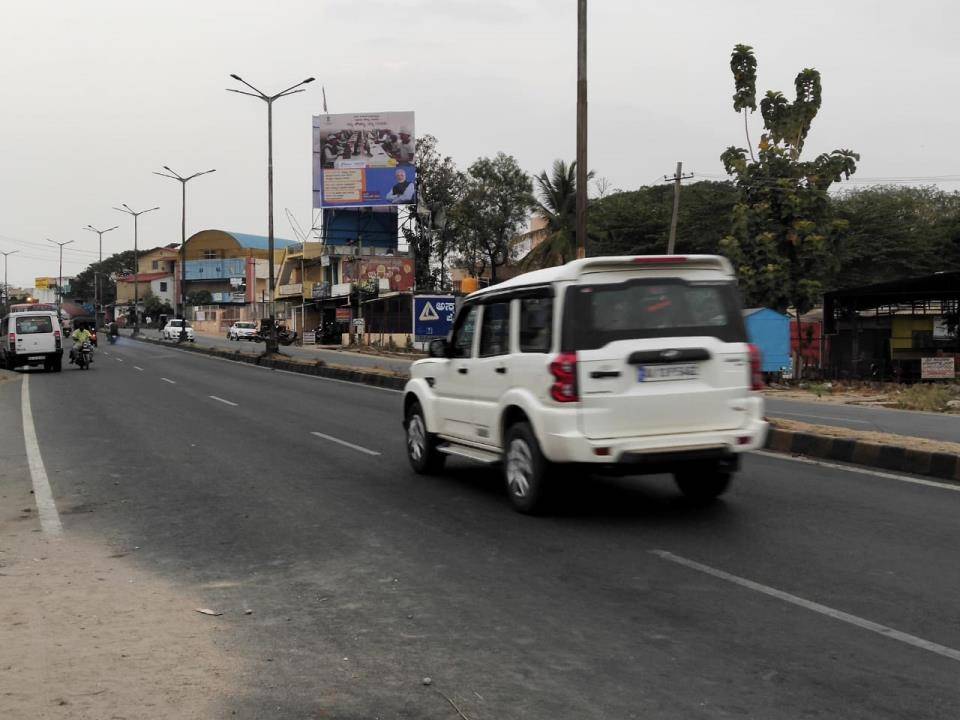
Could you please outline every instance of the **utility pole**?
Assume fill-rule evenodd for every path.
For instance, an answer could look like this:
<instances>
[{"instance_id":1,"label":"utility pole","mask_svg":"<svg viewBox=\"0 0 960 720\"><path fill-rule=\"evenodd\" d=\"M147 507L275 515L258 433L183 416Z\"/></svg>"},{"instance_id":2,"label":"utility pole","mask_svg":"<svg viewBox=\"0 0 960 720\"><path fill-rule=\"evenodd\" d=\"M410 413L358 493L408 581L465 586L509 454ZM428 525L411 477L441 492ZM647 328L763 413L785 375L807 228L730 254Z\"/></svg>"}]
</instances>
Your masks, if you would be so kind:
<instances>
[{"instance_id":1,"label":"utility pole","mask_svg":"<svg viewBox=\"0 0 960 720\"><path fill-rule=\"evenodd\" d=\"M156 207L141 211L134 211L126 204L122 204L119 208L115 207L114 209L132 216L134 220L134 288L135 292L134 303L134 327L133 336L139 335L139 284L138 280L139 270L138 243L138 217L143 214L160 209Z\"/></svg>"},{"instance_id":2,"label":"utility pole","mask_svg":"<svg viewBox=\"0 0 960 720\"><path fill-rule=\"evenodd\" d=\"M70 244L75 241L66 241L62 243L47 239L47 241L59 246L59 266L58 275L57 298L57 311L58 321L60 321L62 300L62 261L63 245Z\"/></svg>"},{"instance_id":3,"label":"utility pole","mask_svg":"<svg viewBox=\"0 0 960 720\"><path fill-rule=\"evenodd\" d=\"M664 176L664 180L668 182L674 181L674 194L673 209L667 249L667 254L672 255L675 250L676 232L678 220L679 204L681 181L685 179L689 179L693 177L693 173L682 175L682 161L678 161L674 176Z\"/></svg>"},{"instance_id":4,"label":"utility pole","mask_svg":"<svg viewBox=\"0 0 960 720\"><path fill-rule=\"evenodd\" d=\"M9 286L7 280L7 257L20 251L15 250L14 251L0 252L4 257L4 308L5 314L8 312L10 304L9 295Z\"/></svg>"},{"instance_id":5,"label":"utility pole","mask_svg":"<svg viewBox=\"0 0 960 720\"><path fill-rule=\"evenodd\" d=\"M226 89L229 91L253 97L266 102L267 106L268 184L268 257L269 277L268 281L271 298L270 319L270 327L269 334L266 340L265 354L268 355L279 351L276 328L276 321L274 309L275 303L274 237L273 200L272 111L273 101L288 95L306 91L300 86L313 82L316 78L310 77L274 95L267 95L237 75L232 73L230 77L251 89L253 93L235 89Z\"/></svg>"},{"instance_id":6,"label":"utility pole","mask_svg":"<svg viewBox=\"0 0 960 720\"><path fill-rule=\"evenodd\" d=\"M175 180L181 183L182 189L182 217L181 228L182 238L180 248L180 304L181 310L180 314L181 322L179 341L184 343L187 338L186 323L185 260L185 253L186 239L185 230L186 216L185 212L186 196L186 186L187 182L197 177L215 172L215 169L195 173L187 177L182 176L165 165L163 169L168 173L154 172L153 174Z\"/></svg>"},{"instance_id":7,"label":"utility pole","mask_svg":"<svg viewBox=\"0 0 960 720\"><path fill-rule=\"evenodd\" d=\"M578 259L587 256L587 0L578 0L577 104L576 121L577 125L576 154L577 169L576 174L576 234Z\"/></svg>"},{"instance_id":8,"label":"utility pole","mask_svg":"<svg viewBox=\"0 0 960 720\"><path fill-rule=\"evenodd\" d=\"M100 287L100 278L103 272L97 272L95 275L95 301L96 313L95 328L99 331L101 327L102 303L102 295ZM99 243L99 259L98 264L102 266L102 235L119 227L117 225L106 230L100 230L88 224L84 229L98 234ZM98 268L102 271L102 267Z\"/></svg>"}]
</instances>

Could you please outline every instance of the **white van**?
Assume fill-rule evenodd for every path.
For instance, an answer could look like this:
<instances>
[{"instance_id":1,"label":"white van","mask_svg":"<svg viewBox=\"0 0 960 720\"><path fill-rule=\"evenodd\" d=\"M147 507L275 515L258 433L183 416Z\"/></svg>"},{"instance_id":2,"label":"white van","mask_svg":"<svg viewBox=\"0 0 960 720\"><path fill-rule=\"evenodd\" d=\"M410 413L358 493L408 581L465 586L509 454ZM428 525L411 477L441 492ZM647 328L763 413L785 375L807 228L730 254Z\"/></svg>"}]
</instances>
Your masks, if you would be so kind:
<instances>
[{"instance_id":1,"label":"white van","mask_svg":"<svg viewBox=\"0 0 960 720\"><path fill-rule=\"evenodd\" d=\"M10 371L21 366L42 366L48 371L60 372L62 368L62 330L55 311L36 310L11 313L3 318L0 328L0 366Z\"/></svg>"},{"instance_id":2,"label":"white van","mask_svg":"<svg viewBox=\"0 0 960 720\"><path fill-rule=\"evenodd\" d=\"M732 267L725 258L714 256L638 256L579 259L562 266L528 273L469 295L457 314L450 339L431 342L429 358L414 363L405 390L404 415L408 459L416 472L439 471L447 454L503 465L508 493L516 508L526 513L538 509L549 492L551 476L564 466L623 474L672 472L681 492L696 500L709 500L725 492L744 452L761 447L766 437L759 353L748 342Z\"/></svg>"}]
</instances>

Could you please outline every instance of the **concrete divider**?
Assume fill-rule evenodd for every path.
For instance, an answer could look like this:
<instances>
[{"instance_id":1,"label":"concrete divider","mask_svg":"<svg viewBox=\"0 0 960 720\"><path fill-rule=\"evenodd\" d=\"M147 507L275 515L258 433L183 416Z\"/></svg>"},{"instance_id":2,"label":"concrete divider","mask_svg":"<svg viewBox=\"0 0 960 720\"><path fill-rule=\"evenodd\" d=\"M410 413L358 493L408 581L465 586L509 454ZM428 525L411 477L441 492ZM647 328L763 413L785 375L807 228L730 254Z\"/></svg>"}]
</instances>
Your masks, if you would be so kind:
<instances>
[{"instance_id":1,"label":"concrete divider","mask_svg":"<svg viewBox=\"0 0 960 720\"><path fill-rule=\"evenodd\" d=\"M944 480L960 483L960 455L901 447L845 438L839 438L771 427L767 439L766 447L770 450L853 464L891 471L929 476Z\"/></svg>"},{"instance_id":2,"label":"concrete divider","mask_svg":"<svg viewBox=\"0 0 960 720\"><path fill-rule=\"evenodd\" d=\"M181 350L274 369L363 384L394 390L402 390L406 383L407 377L344 366L328 365L323 360L311 361L299 361L292 359L270 358L241 352L194 345L190 343L177 345L155 339L140 336L131 339L164 347L174 347Z\"/></svg>"}]
</instances>

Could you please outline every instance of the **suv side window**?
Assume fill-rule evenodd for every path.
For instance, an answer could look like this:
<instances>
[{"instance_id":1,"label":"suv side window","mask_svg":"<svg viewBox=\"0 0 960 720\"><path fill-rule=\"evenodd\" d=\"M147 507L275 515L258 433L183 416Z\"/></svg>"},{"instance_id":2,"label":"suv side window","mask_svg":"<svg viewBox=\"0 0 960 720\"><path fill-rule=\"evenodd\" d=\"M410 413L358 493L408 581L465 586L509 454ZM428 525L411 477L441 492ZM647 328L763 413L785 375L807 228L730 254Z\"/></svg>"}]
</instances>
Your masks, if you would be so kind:
<instances>
[{"instance_id":1,"label":"suv side window","mask_svg":"<svg viewBox=\"0 0 960 720\"><path fill-rule=\"evenodd\" d=\"M479 357L489 357L508 354L510 350L510 301L488 304L484 308L480 337Z\"/></svg>"},{"instance_id":2,"label":"suv side window","mask_svg":"<svg viewBox=\"0 0 960 720\"><path fill-rule=\"evenodd\" d=\"M478 306L474 305L466 309L464 312L462 321L458 322L453 336L451 357L455 358L469 358L471 354L477 318Z\"/></svg>"},{"instance_id":3,"label":"suv side window","mask_svg":"<svg viewBox=\"0 0 960 720\"><path fill-rule=\"evenodd\" d=\"M542 298L524 298L520 300L519 343L521 352L536 353L546 353L550 351L552 343L553 309L553 298L549 297Z\"/></svg>"}]
</instances>

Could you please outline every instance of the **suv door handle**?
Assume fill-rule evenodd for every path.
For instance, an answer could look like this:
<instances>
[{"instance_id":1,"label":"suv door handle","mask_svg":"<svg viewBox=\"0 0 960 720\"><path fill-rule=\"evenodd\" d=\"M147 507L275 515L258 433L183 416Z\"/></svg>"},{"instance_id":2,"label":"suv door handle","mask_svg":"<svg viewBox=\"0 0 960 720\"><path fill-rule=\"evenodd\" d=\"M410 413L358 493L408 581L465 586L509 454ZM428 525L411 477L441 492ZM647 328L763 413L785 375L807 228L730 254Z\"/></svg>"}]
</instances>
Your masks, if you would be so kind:
<instances>
[{"instance_id":1,"label":"suv door handle","mask_svg":"<svg viewBox=\"0 0 960 720\"><path fill-rule=\"evenodd\" d=\"M597 379L612 378L619 377L622 373L619 371L594 371L589 374L592 379Z\"/></svg>"},{"instance_id":2,"label":"suv door handle","mask_svg":"<svg viewBox=\"0 0 960 720\"><path fill-rule=\"evenodd\" d=\"M468 372L468 368L464 367L460 367L462 368L458 368L458 373L463 374L467 374Z\"/></svg>"},{"instance_id":3,"label":"suv door handle","mask_svg":"<svg viewBox=\"0 0 960 720\"><path fill-rule=\"evenodd\" d=\"M507 368L505 367L497 367L496 369L495 367L495 372L501 374L506 374L507 372Z\"/></svg>"}]
</instances>

